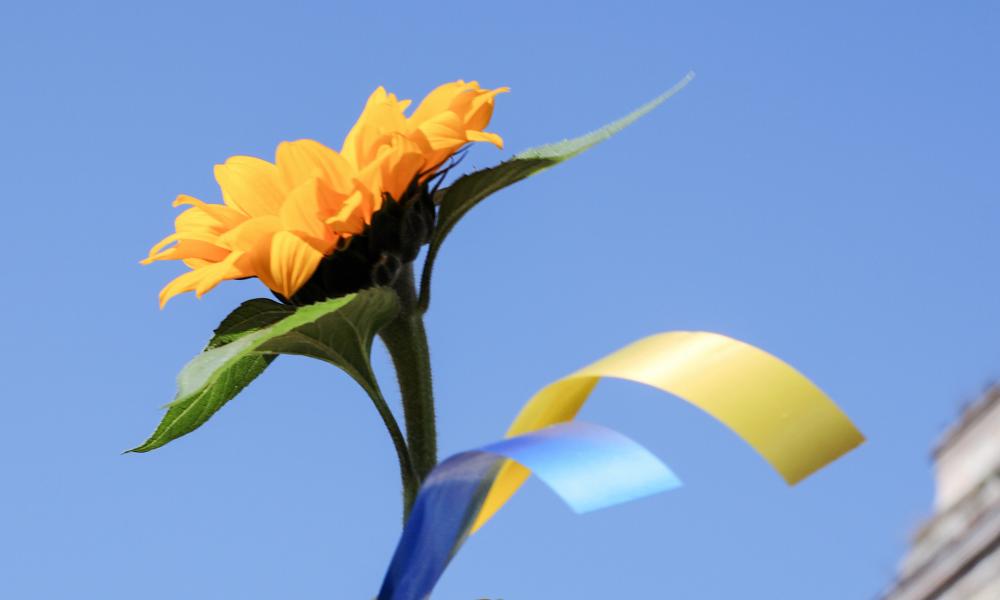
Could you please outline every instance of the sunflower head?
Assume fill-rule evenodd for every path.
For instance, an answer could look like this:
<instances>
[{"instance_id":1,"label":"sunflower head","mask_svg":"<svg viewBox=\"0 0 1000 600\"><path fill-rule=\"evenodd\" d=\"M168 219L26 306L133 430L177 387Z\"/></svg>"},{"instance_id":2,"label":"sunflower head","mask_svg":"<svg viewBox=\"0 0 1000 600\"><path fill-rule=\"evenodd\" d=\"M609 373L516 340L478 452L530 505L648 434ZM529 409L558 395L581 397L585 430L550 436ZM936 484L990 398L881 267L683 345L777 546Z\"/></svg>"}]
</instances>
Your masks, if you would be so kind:
<instances>
[{"instance_id":1,"label":"sunflower head","mask_svg":"<svg viewBox=\"0 0 1000 600\"><path fill-rule=\"evenodd\" d=\"M294 304L304 304L357 291L372 285L391 284L402 265L415 259L421 245L427 242L436 221L431 189L444 173L444 166L455 153L470 142L488 142L502 148L500 136L483 131L491 118L495 96L508 88L484 90L475 82L456 81L436 88L407 116L409 104L380 88L374 91L339 152L310 139L280 143L273 162L246 156L232 157L214 169L224 204L212 204L181 194L173 206L188 206L175 220L175 231L153 247L143 264L161 260L181 260L191 269L166 285L160 293L161 308L171 297L190 290L200 297L224 280L257 277L281 299Z\"/></svg>"}]
</instances>

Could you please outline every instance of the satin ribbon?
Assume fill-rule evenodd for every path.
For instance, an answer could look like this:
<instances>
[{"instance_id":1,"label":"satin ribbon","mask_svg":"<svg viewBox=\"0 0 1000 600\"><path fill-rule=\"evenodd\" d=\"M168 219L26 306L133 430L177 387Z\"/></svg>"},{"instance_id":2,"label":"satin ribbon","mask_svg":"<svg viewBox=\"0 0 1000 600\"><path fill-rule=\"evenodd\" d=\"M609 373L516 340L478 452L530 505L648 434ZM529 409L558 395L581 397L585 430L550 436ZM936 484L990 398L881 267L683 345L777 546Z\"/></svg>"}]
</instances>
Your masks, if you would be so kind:
<instances>
[{"instance_id":1,"label":"satin ribbon","mask_svg":"<svg viewBox=\"0 0 1000 600\"><path fill-rule=\"evenodd\" d=\"M605 427L576 421L562 424L507 439L450 457L435 467L423 483L388 570L377 600L419 600L428 596L449 562L466 538L492 481L507 458L533 472L577 513L587 512L678 487L681 482L663 463L641 446L623 435Z\"/></svg>"},{"instance_id":2,"label":"satin ribbon","mask_svg":"<svg viewBox=\"0 0 1000 600\"><path fill-rule=\"evenodd\" d=\"M788 484L793 485L863 442L864 438L847 417L818 387L788 364L758 348L720 334L705 332L667 332L641 339L543 388L524 405L505 435L513 436L573 419L601 378L614 378L645 384L681 398L709 413L746 441L772 465ZM513 495L531 473L516 463L507 463L501 470L486 499L472 531L484 525Z\"/></svg>"},{"instance_id":3,"label":"satin ribbon","mask_svg":"<svg viewBox=\"0 0 1000 600\"><path fill-rule=\"evenodd\" d=\"M422 486L387 573L378 600L421 600L426 598L465 538L488 521L514 494L533 471L577 512L600 508L678 486L680 481L663 464L633 441L605 428L572 421L601 378L609 377L646 384L690 402L722 422L759 452L791 486L865 441L846 415L814 384L783 361L751 345L718 334L703 332L671 332L644 338L540 390L518 413L504 440L445 460L432 471Z\"/></svg>"}]
</instances>

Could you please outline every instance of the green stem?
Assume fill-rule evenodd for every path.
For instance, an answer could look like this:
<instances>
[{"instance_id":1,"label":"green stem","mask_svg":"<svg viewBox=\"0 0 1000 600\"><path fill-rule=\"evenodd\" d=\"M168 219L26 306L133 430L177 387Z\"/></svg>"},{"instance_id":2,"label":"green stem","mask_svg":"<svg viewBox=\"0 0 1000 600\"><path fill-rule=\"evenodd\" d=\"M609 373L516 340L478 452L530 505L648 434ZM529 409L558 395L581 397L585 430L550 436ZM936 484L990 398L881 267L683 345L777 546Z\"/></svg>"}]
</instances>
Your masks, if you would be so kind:
<instances>
[{"instance_id":1,"label":"green stem","mask_svg":"<svg viewBox=\"0 0 1000 600\"><path fill-rule=\"evenodd\" d=\"M419 485L420 478L414 468L406 442L393 413L384 398L379 387L368 390L371 398L388 431L396 451L400 468L401 480L403 488L403 520L404 526L412 507ZM369 381L377 381L373 375Z\"/></svg>"},{"instance_id":2,"label":"green stem","mask_svg":"<svg viewBox=\"0 0 1000 600\"><path fill-rule=\"evenodd\" d=\"M436 427L429 350L421 312L418 306L416 288L411 264L405 264L394 287L399 295L402 308L397 317L379 333L389 352L396 370L401 393L409 451L419 483L437 463Z\"/></svg>"}]
</instances>

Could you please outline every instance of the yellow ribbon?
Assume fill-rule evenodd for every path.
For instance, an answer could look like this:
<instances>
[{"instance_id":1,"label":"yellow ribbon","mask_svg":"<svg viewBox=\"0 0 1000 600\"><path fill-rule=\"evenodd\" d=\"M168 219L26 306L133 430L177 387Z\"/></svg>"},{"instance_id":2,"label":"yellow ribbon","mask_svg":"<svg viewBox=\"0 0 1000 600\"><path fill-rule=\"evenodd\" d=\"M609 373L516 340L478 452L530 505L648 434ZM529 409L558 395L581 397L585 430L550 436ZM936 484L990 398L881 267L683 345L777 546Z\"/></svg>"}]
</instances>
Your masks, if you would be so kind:
<instances>
[{"instance_id":1,"label":"yellow ribbon","mask_svg":"<svg viewBox=\"0 0 1000 600\"><path fill-rule=\"evenodd\" d=\"M601 378L608 377L643 383L679 397L702 409L726 425L746 441L776 469L789 485L793 485L863 442L864 438L844 413L819 388L789 365L763 350L722 335L704 332L670 332L647 337L621 349L542 389L525 404L507 432L507 438L573 419ZM484 524L507 502L530 475L529 469L508 460L494 482L473 527L473 532Z\"/></svg>"}]
</instances>

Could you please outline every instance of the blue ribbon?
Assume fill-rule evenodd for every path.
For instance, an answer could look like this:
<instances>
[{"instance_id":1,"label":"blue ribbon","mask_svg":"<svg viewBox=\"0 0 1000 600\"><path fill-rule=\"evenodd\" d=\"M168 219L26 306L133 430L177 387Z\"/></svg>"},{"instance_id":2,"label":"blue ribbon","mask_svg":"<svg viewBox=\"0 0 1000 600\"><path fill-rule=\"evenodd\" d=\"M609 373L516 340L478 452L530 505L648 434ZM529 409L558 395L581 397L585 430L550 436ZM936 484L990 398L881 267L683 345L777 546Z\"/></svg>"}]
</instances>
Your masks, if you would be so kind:
<instances>
[{"instance_id":1,"label":"blue ribbon","mask_svg":"<svg viewBox=\"0 0 1000 600\"><path fill-rule=\"evenodd\" d=\"M679 487L682 483L667 466L639 444L612 429L578 421L571 421L457 454L440 463L426 478L417 497L385 577L377 600L423 600L427 598L452 558L464 542L497 473L506 459L511 459L530 469L577 513L588 512Z\"/></svg>"}]
</instances>

